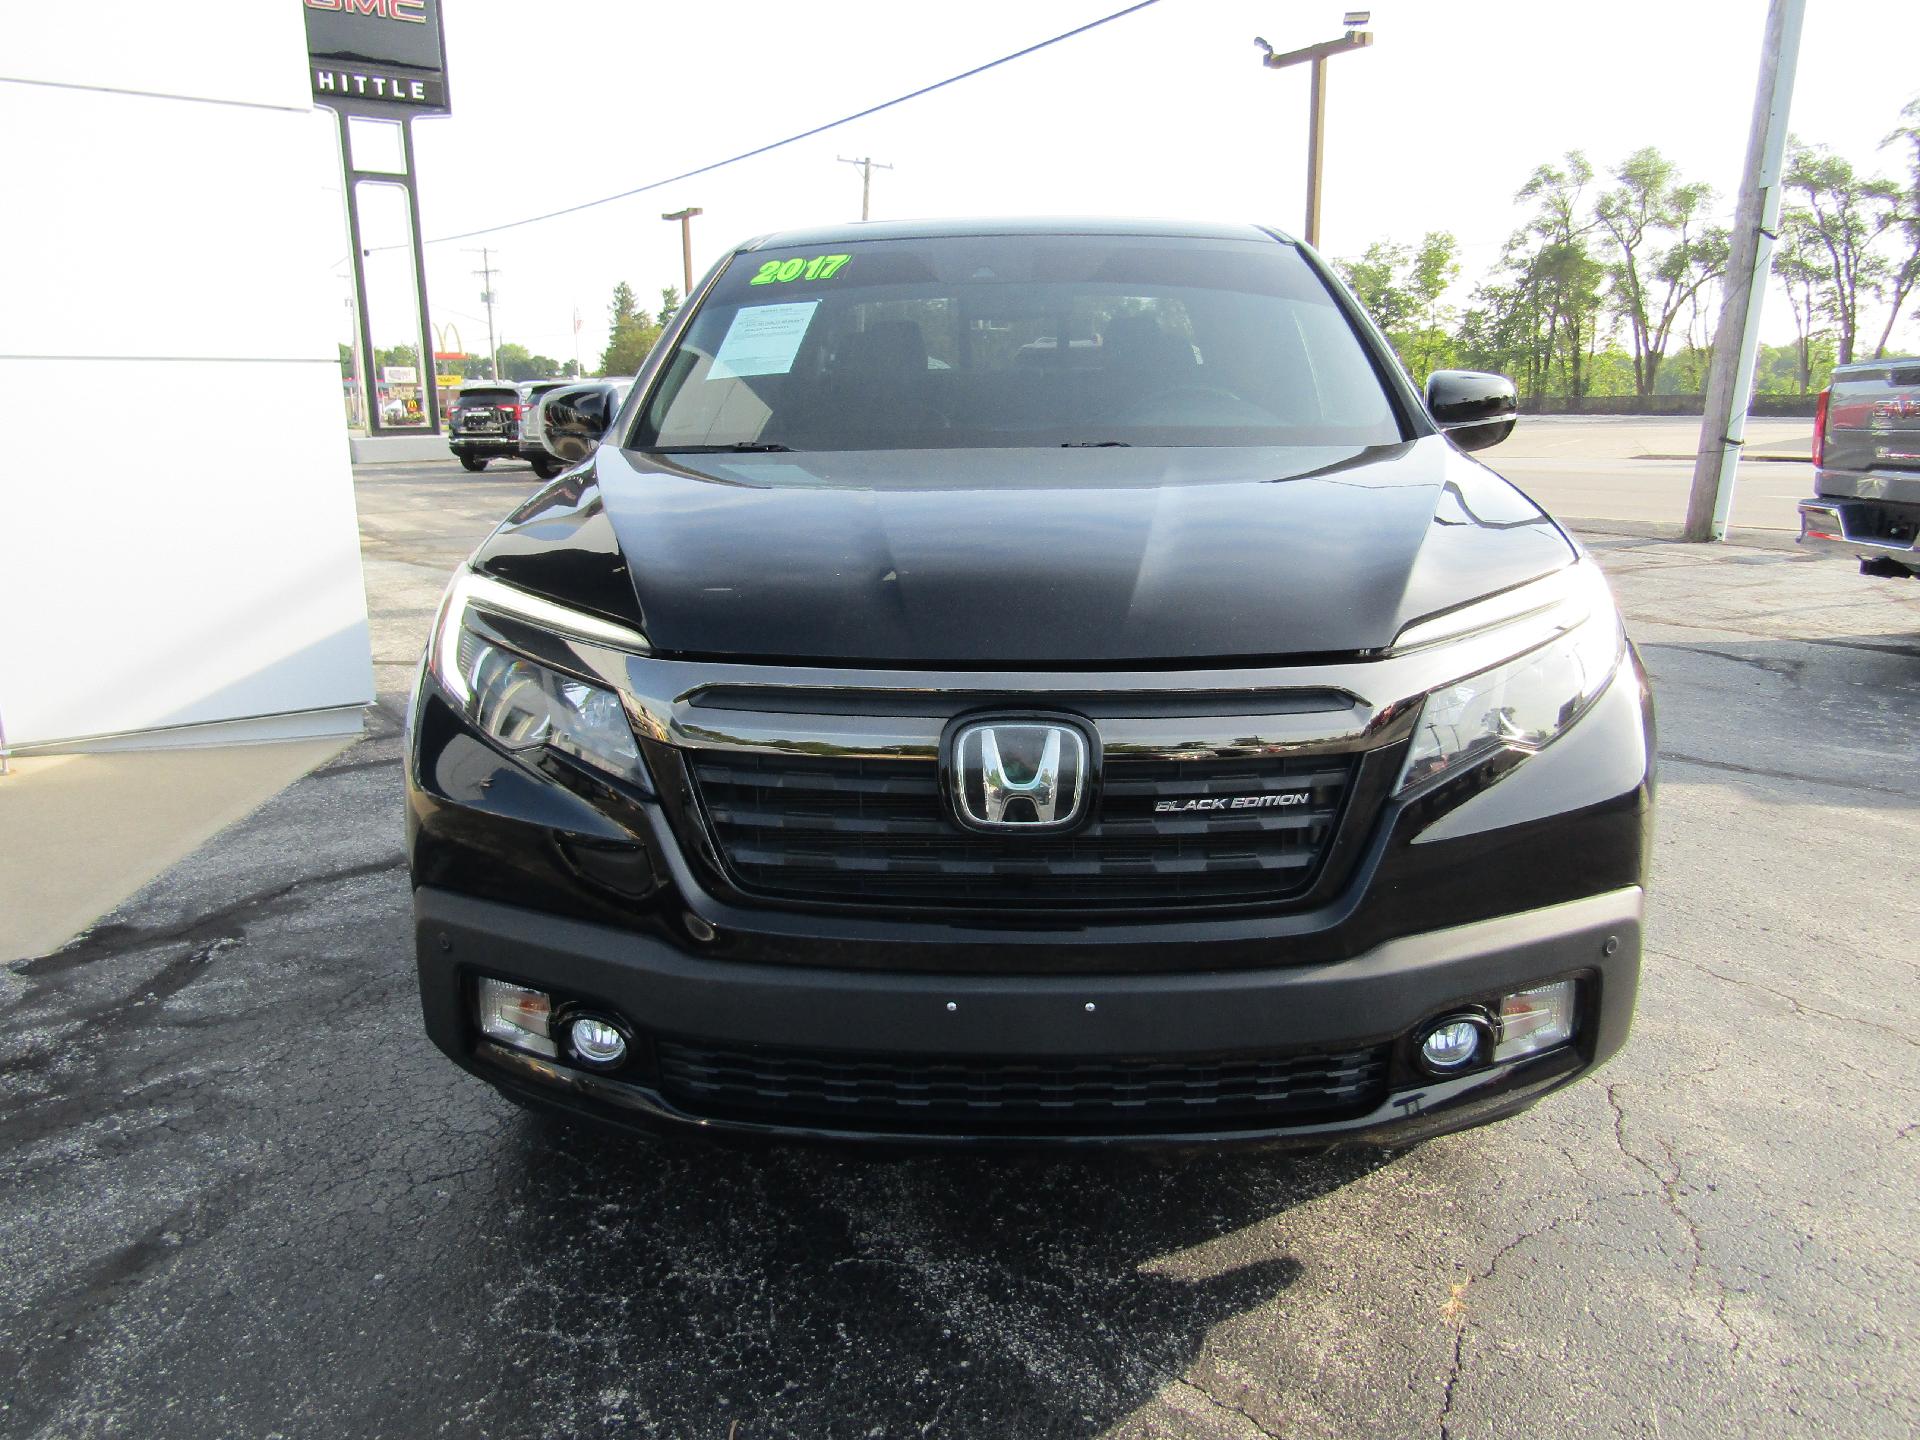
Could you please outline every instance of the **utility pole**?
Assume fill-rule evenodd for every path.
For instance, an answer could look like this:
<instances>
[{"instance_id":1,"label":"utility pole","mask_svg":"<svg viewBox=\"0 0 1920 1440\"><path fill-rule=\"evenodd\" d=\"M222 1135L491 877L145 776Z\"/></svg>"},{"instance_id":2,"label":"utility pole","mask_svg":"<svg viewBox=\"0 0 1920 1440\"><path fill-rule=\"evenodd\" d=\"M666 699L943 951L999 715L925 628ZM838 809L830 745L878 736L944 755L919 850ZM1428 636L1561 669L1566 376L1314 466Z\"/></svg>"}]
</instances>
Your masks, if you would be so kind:
<instances>
[{"instance_id":1,"label":"utility pole","mask_svg":"<svg viewBox=\"0 0 1920 1440\"><path fill-rule=\"evenodd\" d=\"M471 273L482 277L484 288L481 297L486 306L489 331L489 352L493 373L492 377L495 382L502 381L497 353L497 342L494 321L494 301L493 276L497 271L491 265L489 248L483 247L477 251L470 249L465 253L480 253L483 258L483 267Z\"/></svg>"},{"instance_id":2,"label":"utility pole","mask_svg":"<svg viewBox=\"0 0 1920 1440\"><path fill-rule=\"evenodd\" d=\"M1371 46L1373 33L1359 28L1370 21L1370 11L1347 11L1344 16L1346 32L1341 38L1278 55L1264 39L1256 37L1254 42L1264 53L1263 66L1276 70L1311 61L1311 78L1305 228L1306 243L1317 248L1319 244L1324 165L1324 137L1327 58Z\"/></svg>"},{"instance_id":3,"label":"utility pole","mask_svg":"<svg viewBox=\"0 0 1920 1440\"><path fill-rule=\"evenodd\" d=\"M870 198L871 174L874 169L890 170L894 168L891 164L882 164L875 161L870 156L859 158L837 157L838 162L861 166L863 172L861 221L864 222L870 219Z\"/></svg>"},{"instance_id":4,"label":"utility pole","mask_svg":"<svg viewBox=\"0 0 1920 1440\"><path fill-rule=\"evenodd\" d=\"M354 409L364 410L367 397L375 393L362 346L361 327L358 320L353 297L349 296L345 301L353 331L353 343L352 347L356 398L359 403ZM356 416L360 425L371 430L365 414Z\"/></svg>"},{"instance_id":5,"label":"utility pole","mask_svg":"<svg viewBox=\"0 0 1920 1440\"><path fill-rule=\"evenodd\" d=\"M1687 509L1684 539L1695 542L1721 540L1726 533L1750 400L1759 336L1759 325L1781 207L1780 179L1804 13L1804 0L1770 0L1753 116L1709 371L1700 438Z\"/></svg>"},{"instance_id":6,"label":"utility pole","mask_svg":"<svg viewBox=\"0 0 1920 1440\"><path fill-rule=\"evenodd\" d=\"M696 206L660 216L663 221L679 221L681 228L682 238L684 287L682 293L683 304L691 295L693 266L691 256L690 223L692 218L703 214L703 210Z\"/></svg>"}]
</instances>

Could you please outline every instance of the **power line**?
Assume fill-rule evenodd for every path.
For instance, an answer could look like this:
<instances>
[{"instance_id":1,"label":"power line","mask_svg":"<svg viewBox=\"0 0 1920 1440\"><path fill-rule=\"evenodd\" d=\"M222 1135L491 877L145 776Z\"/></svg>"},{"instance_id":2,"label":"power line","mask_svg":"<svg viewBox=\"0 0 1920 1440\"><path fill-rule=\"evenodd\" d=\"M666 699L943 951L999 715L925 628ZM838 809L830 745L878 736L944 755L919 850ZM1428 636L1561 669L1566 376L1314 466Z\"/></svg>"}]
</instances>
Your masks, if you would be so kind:
<instances>
[{"instance_id":1,"label":"power line","mask_svg":"<svg viewBox=\"0 0 1920 1440\"><path fill-rule=\"evenodd\" d=\"M672 185L813 137L890 109L1038 52L1155 5L1159 0L1138 0L1134 4L991 61L853 113L724 159L608 196L513 221L426 240L423 244L436 244L477 237L572 214Z\"/></svg>"}]
</instances>

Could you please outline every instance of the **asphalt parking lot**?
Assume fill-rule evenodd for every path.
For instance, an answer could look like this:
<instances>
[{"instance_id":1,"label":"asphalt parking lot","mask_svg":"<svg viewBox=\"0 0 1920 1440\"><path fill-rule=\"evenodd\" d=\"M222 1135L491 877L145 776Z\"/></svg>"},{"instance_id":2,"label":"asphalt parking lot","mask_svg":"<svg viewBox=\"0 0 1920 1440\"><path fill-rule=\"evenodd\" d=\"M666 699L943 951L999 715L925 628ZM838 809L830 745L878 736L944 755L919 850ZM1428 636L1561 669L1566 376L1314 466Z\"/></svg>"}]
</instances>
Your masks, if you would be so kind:
<instances>
[{"instance_id":1,"label":"asphalt parking lot","mask_svg":"<svg viewBox=\"0 0 1920 1440\"><path fill-rule=\"evenodd\" d=\"M1634 1040L1609 1069L1518 1119L1404 1152L1023 1158L885 1157L640 1142L539 1123L443 1062L418 1024L401 835L397 716L447 571L535 481L521 465L470 476L450 463L362 468L358 483L381 703L366 740L218 837L71 946L0 971L9 1023L0 1042L0 1434L30 1436L1047 1436L1907 1436L1920 1409L1920 981L1913 948L1920 908L1920 585L1873 581L1763 534L1712 547L1678 547L1625 520L1578 525L1614 579L1659 696L1663 783L1645 973Z\"/></svg>"}]
</instances>

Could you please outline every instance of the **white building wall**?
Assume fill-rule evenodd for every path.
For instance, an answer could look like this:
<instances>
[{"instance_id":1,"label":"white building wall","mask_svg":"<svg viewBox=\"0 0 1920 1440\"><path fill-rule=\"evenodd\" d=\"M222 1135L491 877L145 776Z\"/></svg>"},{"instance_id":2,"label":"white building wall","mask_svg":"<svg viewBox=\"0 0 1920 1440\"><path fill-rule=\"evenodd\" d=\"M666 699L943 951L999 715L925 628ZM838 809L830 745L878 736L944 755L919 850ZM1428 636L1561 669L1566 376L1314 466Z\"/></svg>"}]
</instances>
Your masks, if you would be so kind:
<instances>
[{"instance_id":1,"label":"white building wall","mask_svg":"<svg viewBox=\"0 0 1920 1440\"><path fill-rule=\"evenodd\" d=\"M332 117L309 106L302 10L290 2L194 9L135 0L91 0L82 34L73 7L19 5L0 2L0 131L8 161L0 188L0 383L9 403L0 452L0 726L14 749L231 721L214 732L231 738L358 725L350 710L372 699L369 641L335 340L346 246ZM148 735L163 744L196 735Z\"/></svg>"}]
</instances>

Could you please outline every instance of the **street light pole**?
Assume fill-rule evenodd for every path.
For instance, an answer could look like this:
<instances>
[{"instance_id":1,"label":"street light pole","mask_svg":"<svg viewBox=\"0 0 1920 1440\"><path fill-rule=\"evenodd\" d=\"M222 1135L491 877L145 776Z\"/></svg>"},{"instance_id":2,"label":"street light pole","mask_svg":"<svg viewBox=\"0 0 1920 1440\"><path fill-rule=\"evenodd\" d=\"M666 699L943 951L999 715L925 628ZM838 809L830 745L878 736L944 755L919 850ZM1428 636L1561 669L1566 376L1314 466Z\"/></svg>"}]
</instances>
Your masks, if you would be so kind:
<instances>
[{"instance_id":1,"label":"street light pole","mask_svg":"<svg viewBox=\"0 0 1920 1440\"><path fill-rule=\"evenodd\" d=\"M690 220L704 213L700 207L689 207L676 212L661 215L662 221L679 221L682 234L684 288L682 294L684 300L690 298L692 285L692 268L690 230Z\"/></svg>"},{"instance_id":2,"label":"street light pole","mask_svg":"<svg viewBox=\"0 0 1920 1440\"><path fill-rule=\"evenodd\" d=\"M1329 57L1372 46L1372 32L1354 28L1369 23L1370 11L1348 11L1345 17L1347 31L1341 38L1277 55L1263 38L1254 41L1264 51L1263 66L1276 70L1311 62L1311 76L1305 226L1305 242L1317 248L1320 242L1324 163L1326 68Z\"/></svg>"}]
</instances>

